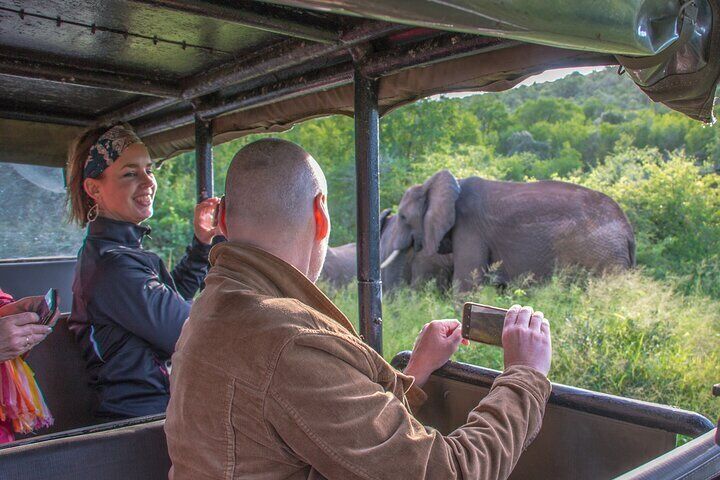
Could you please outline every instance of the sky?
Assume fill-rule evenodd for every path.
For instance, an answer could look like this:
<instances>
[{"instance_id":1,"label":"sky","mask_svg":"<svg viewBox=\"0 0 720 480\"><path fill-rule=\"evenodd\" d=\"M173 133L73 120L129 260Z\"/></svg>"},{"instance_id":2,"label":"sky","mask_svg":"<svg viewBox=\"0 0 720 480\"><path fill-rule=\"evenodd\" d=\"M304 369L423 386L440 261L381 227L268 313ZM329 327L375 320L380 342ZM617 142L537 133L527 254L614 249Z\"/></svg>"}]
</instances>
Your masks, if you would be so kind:
<instances>
[{"instance_id":1,"label":"sky","mask_svg":"<svg viewBox=\"0 0 720 480\"><path fill-rule=\"evenodd\" d=\"M582 67L578 68L566 68L550 70L544 72L538 75L533 76L518 84L518 86L523 85L531 85L537 83L551 82L565 77L574 72L578 72L584 75L607 68L608 67ZM446 98L449 97L460 98L472 95L483 94L476 92L467 92L465 93L456 93L441 95ZM438 96L433 98L438 98Z\"/></svg>"},{"instance_id":2,"label":"sky","mask_svg":"<svg viewBox=\"0 0 720 480\"><path fill-rule=\"evenodd\" d=\"M584 75L607 68L608 67L582 67L578 68L565 68L546 71L540 74L527 79L518 85L531 85L537 83L551 82L562 78L574 72L578 72Z\"/></svg>"}]
</instances>

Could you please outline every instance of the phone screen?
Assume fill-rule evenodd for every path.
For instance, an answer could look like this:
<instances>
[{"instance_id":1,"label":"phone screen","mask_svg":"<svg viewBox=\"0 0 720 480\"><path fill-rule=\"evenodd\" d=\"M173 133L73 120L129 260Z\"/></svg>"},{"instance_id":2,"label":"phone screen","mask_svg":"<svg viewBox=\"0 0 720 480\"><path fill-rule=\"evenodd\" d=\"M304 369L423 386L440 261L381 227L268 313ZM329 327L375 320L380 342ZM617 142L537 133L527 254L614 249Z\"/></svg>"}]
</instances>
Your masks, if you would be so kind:
<instances>
[{"instance_id":1,"label":"phone screen","mask_svg":"<svg viewBox=\"0 0 720 480\"><path fill-rule=\"evenodd\" d=\"M464 304L463 312L462 333L463 338L491 345L502 346L502 333L507 309L506 309L469 302Z\"/></svg>"},{"instance_id":2,"label":"phone screen","mask_svg":"<svg viewBox=\"0 0 720 480\"><path fill-rule=\"evenodd\" d=\"M42 305L41 310L39 314L41 318L40 323L45 325L49 324L57 309L57 289L51 288L46 294L44 298L44 305Z\"/></svg>"}]
</instances>

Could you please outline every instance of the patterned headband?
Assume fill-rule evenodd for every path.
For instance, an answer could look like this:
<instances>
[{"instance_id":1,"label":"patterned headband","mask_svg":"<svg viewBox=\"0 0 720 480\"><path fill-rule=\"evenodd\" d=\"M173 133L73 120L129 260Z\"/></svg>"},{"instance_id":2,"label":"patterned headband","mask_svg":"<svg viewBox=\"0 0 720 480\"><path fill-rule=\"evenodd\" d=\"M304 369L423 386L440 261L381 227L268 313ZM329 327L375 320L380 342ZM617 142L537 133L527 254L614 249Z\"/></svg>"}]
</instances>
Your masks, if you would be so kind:
<instances>
[{"instance_id":1,"label":"patterned headband","mask_svg":"<svg viewBox=\"0 0 720 480\"><path fill-rule=\"evenodd\" d=\"M83 174L83 178L98 178L106 168L108 168L114 161L118 159L125 149L131 145L138 143L142 143L140 139L129 126L120 124L112 127L104 133L90 149L88 156L85 163Z\"/></svg>"}]
</instances>

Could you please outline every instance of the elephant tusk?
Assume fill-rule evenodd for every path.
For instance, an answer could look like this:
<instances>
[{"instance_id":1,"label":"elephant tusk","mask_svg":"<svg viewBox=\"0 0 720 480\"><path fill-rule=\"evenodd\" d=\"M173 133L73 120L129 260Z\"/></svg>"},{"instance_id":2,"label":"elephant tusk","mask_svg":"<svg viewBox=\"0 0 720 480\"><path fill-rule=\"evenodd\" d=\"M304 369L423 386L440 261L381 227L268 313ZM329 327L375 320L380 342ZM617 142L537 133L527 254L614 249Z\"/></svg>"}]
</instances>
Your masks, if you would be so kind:
<instances>
[{"instance_id":1,"label":"elephant tusk","mask_svg":"<svg viewBox=\"0 0 720 480\"><path fill-rule=\"evenodd\" d=\"M385 268L393 262L397 257L400 253L400 250L394 250L386 259L381 265L380 268L383 269Z\"/></svg>"}]
</instances>

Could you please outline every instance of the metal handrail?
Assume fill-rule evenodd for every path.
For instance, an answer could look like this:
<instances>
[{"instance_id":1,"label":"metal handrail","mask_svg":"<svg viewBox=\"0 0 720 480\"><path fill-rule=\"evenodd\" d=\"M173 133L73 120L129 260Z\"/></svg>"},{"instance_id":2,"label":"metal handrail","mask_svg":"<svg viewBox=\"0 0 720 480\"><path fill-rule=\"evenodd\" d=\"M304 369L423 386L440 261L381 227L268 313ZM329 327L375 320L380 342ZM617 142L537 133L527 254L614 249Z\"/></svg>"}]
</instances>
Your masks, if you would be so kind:
<instances>
[{"instance_id":1,"label":"metal handrail","mask_svg":"<svg viewBox=\"0 0 720 480\"><path fill-rule=\"evenodd\" d=\"M678 434L696 437L704 434L715 427L714 423L699 413L654 403L579 388L556 383L552 383L552 390L548 403L554 405L621 421ZM450 361L440 369L434 372L433 375L483 387L490 388L495 380L502 372L465 363ZM407 365L411 351L404 351L397 354L391 362L394 367L401 369Z\"/></svg>"}]
</instances>

